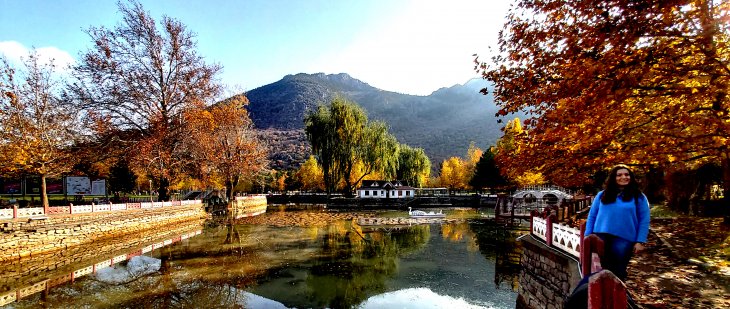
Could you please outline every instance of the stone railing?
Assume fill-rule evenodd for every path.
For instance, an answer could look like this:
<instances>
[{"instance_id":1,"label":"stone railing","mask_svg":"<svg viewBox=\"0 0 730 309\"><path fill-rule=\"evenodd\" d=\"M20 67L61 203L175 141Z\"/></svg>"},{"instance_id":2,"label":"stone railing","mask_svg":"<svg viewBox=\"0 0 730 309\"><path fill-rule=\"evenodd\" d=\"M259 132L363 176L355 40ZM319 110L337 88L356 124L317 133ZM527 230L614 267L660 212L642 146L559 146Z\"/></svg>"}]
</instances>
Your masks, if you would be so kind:
<instances>
[{"instance_id":1,"label":"stone railing","mask_svg":"<svg viewBox=\"0 0 730 309\"><path fill-rule=\"evenodd\" d=\"M201 234L203 230L198 230L192 232L186 233L174 238L165 240L152 244L146 246L125 254L115 256L75 270L67 274L58 276L35 283L31 285L22 287L4 292L0 292L0 306L4 306L11 303L31 295L41 292L68 282L72 282L76 279L94 273L102 269L113 266L118 263L163 247Z\"/></svg>"},{"instance_id":2,"label":"stone railing","mask_svg":"<svg viewBox=\"0 0 730 309\"><path fill-rule=\"evenodd\" d=\"M43 207L25 208L19 208L15 206L11 209L0 209L0 220L5 219L30 218L49 215L70 214L116 211L132 209L144 209L166 207L191 205L198 204L202 204L202 200L185 200L181 201L161 202L128 203L118 204L100 204L82 205L76 206L72 205L68 206L57 206L48 208L48 213L44 213Z\"/></svg>"},{"instance_id":3,"label":"stone railing","mask_svg":"<svg viewBox=\"0 0 730 309\"><path fill-rule=\"evenodd\" d=\"M231 206L233 215L236 219L258 215L266 212L268 203L267 200L267 196L262 194L256 194L258 195L237 196Z\"/></svg>"}]
</instances>

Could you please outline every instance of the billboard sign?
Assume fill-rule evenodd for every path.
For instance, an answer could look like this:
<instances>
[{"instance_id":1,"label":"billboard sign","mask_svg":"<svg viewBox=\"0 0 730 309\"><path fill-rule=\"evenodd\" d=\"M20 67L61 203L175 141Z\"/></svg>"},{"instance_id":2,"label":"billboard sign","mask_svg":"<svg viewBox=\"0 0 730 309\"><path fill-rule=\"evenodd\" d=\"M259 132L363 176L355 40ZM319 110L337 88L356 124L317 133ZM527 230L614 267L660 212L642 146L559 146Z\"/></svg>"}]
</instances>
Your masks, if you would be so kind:
<instances>
[{"instance_id":1,"label":"billboard sign","mask_svg":"<svg viewBox=\"0 0 730 309\"><path fill-rule=\"evenodd\" d=\"M70 176L66 178L66 191L68 195L86 195L91 194L91 182L89 177L84 177Z\"/></svg>"},{"instance_id":2,"label":"billboard sign","mask_svg":"<svg viewBox=\"0 0 730 309\"><path fill-rule=\"evenodd\" d=\"M104 179L98 179L100 180L95 180L91 182L91 195L106 195L106 183Z\"/></svg>"}]
</instances>

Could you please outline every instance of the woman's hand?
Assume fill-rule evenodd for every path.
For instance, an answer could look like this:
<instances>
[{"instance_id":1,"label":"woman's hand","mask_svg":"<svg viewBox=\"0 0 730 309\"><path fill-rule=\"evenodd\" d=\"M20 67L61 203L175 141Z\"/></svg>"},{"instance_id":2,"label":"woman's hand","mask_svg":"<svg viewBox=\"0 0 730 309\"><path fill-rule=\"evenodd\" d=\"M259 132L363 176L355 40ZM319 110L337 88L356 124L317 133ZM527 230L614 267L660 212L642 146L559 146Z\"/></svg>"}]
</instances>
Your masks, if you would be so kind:
<instances>
[{"instance_id":1,"label":"woman's hand","mask_svg":"<svg viewBox=\"0 0 730 309\"><path fill-rule=\"evenodd\" d=\"M640 253L644 251L645 249L644 244L642 243L635 243L633 248L633 252L636 253Z\"/></svg>"}]
</instances>

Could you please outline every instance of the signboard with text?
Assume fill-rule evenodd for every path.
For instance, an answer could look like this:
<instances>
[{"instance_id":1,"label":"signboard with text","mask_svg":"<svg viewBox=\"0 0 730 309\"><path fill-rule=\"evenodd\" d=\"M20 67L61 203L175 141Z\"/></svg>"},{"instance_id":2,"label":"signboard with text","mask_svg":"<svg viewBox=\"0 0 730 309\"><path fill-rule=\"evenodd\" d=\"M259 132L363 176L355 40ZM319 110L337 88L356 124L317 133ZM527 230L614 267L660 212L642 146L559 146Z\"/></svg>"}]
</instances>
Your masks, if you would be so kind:
<instances>
[{"instance_id":1,"label":"signboard with text","mask_svg":"<svg viewBox=\"0 0 730 309\"><path fill-rule=\"evenodd\" d=\"M91 195L106 195L106 183L104 179L98 179L100 180L95 180L91 182Z\"/></svg>"},{"instance_id":2,"label":"signboard with text","mask_svg":"<svg viewBox=\"0 0 730 309\"><path fill-rule=\"evenodd\" d=\"M91 194L91 182L89 177L84 177L70 176L66 178L66 191L68 195L86 195Z\"/></svg>"}]
</instances>

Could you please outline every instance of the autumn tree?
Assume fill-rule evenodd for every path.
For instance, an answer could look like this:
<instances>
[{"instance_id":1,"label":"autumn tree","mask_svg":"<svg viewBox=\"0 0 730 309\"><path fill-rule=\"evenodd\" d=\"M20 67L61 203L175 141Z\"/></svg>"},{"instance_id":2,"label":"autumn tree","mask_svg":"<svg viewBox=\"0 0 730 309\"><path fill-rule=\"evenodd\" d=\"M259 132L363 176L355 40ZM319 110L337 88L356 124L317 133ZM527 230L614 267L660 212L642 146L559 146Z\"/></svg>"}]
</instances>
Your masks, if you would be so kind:
<instances>
[{"instance_id":1,"label":"autumn tree","mask_svg":"<svg viewBox=\"0 0 730 309\"><path fill-rule=\"evenodd\" d=\"M21 68L12 67L4 57L0 69L0 169L5 175L40 175L41 190L40 195L42 205L47 212L49 206L46 187L46 178L58 176L71 169L74 164L76 157L72 147L81 137L75 116L77 112L64 105L60 99L59 79L53 62L43 63L35 51L26 58Z\"/></svg>"},{"instance_id":2,"label":"autumn tree","mask_svg":"<svg viewBox=\"0 0 730 309\"><path fill-rule=\"evenodd\" d=\"M193 157L193 162L202 169L201 174L208 173L208 177L214 175L222 179L230 200L235 196L235 190L241 179L246 177L251 178L256 174L262 171L268 164L266 145L257 136L252 123L244 106L248 104L248 99L243 94L234 96L205 109L198 109L186 113L186 126L190 136L183 143Z\"/></svg>"},{"instance_id":3,"label":"autumn tree","mask_svg":"<svg viewBox=\"0 0 730 309\"><path fill-rule=\"evenodd\" d=\"M431 164L429 159L422 148L413 148L407 145L401 144L399 148L398 168L396 175L397 179L406 181L410 186L417 187L422 187L426 185L430 176Z\"/></svg>"},{"instance_id":4,"label":"autumn tree","mask_svg":"<svg viewBox=\"0 0 730 309\"><path fill-rule=\"evenodd\" d=\"M296 171L295 177L301 185L301 189L311 191L324 190L323 175L322 169L317 162L316 158L310 155L310 157L302 164L297 172Z\"/></svg>"},{"instance_id":5,"label":"autumn tree","mask_svg":"<svg viewBox=\"0 0 730 309\"><path fill-rule=\"evenodd\" d=\"M475 173L477 163L479 162L484 152L483 150L477 147L473 141L469 145L466 156L464 160L465 166L465 180L468 186L472 186L469 184Z\"/></svg>"},{"instance_id":6,"label":"autumn tree","mask_svg":"<svg viewBox=\"0 0 730 309\"><path fill-rule=\"evenodd\" d=\"M466 162L462 158L453 156L447 159L442 162L439 180L441 186L449 188L451 190L456 190L454 189L462 190L466 188L467 184L467 175Z\"/></svg>"},{"instance_id":7,"label":"autumn tree","mask_svg":"<svg viewBox=\"0 0 730 309\"><path fill-rule=\"evenodd\" d=\"M549 179L563 185L585 183L595 171L620 162L641 166L658 166L672 170L712 163L722 166L725 197L730 196L730 78L730 2L717 0L682 1L608 1L588 0L566 1L518 1L508 15L506 24L499 38L499 52L488 63L475 60L484 78L495 83L494 96L502 114L526 110L532 116L525 121L528 133L517 140L520 150L519 155L505 161L505 168L518 171L536 169Z\"/></svg>"},{"instance_id":8,"label":"autumn tree","mask_svg":"<svg viewBox=\"0 0 730 309\"><path fill-rule=\"evenodd\" d=\"M132 163L155 177L161 200L166 200L168 186L185 164L186 152L181 146L186 137L182 117L182 111L202 107L220 93L220 87L216 79L221 66L206 64L203 58L197 54L195 36L179 21L164 15L159 25L137 0L126 5L120 2L119 9L123 21L112 29L101 27L91 27L86 31L94 45L81 55L80 62L75 68L76 81L69 86L69 95L80 108L105 120L113 127L121 131L138 131L141 136L130 149L136 149Z\"/></svg>"},{"instance_id":9,"label":"autumn tree","mask_svg":"<svg viewBox=\"0 0 730 309\"><path fill-rule=\"evenodd\" d=\"M338 161L337 144L338 143L337 136L334 132L335 125L329 109L326 106L322 105L317 108L316 112L309 113L305 119L305 132L315 154L322 169L324 186L328 195L335 191L337 183L340 179L342 174Z\"/></svg>"}]
</instances>

